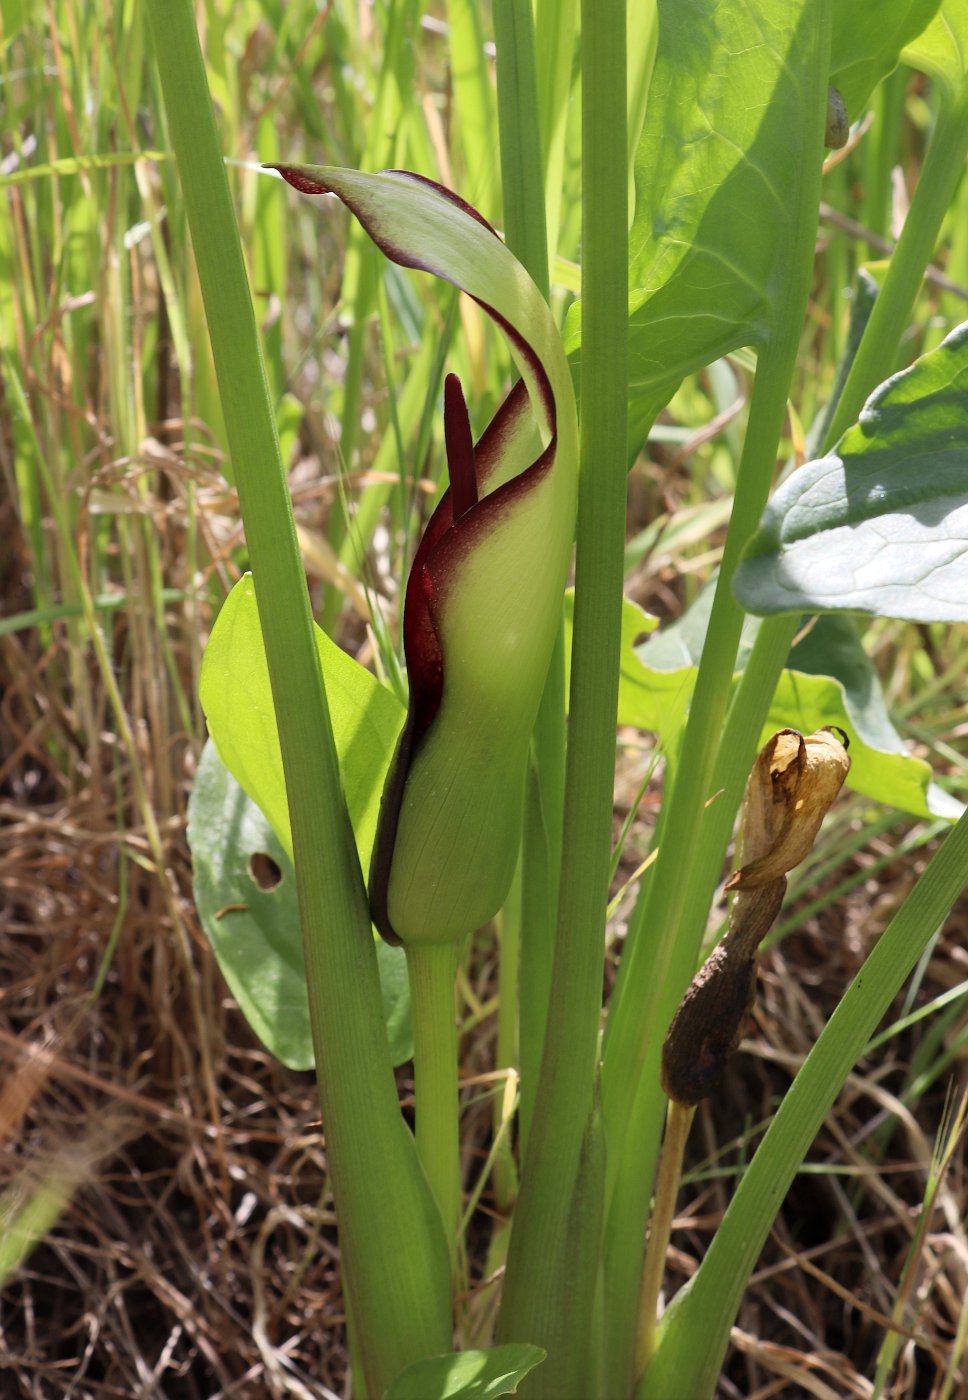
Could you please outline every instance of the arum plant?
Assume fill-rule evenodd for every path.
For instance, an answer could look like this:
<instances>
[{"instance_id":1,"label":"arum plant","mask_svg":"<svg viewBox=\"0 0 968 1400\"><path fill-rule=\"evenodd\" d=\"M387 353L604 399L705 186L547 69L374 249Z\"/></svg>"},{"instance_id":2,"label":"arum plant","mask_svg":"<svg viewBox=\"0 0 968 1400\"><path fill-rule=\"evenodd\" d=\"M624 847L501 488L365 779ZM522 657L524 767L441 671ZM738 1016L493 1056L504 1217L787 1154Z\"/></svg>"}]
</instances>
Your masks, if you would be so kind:
<instances>
[{"instance_id":1,"label":"arum plant","mask_svg":"<svg viewBox=\"0 0 968 1400\"><path fill-rule=\"evenodd\" d=\"M559 623L574 531L577 423L570 373L548 309L533 284L487 224L461 200L431 182L400 172L377 176L307 167L284 167L280 173L303 194L339 194L387 255L404 266L429 268L467 291L506 329L523 374L475 446L459 380L450 375L445 388L445 431L450 481L414 555L402 620L411 699L388 773L373 784L383 792L375 841L359 855L368 865L372 919L386 941L406 948L411 984L415 1043L418 1150L436 1195L453 1251L459 1204L456 1119L456 1057L453 998L455 944L498 912L508 892L520 842L530 737ZM264 778L252 774L231 736L232 724L246 725L246 714L224 713L224 687L202 681L210 726L222 754L263 810L281 812L278 765ZM209 650L209 674L215 673L223 647L218 627ZM228 651L238 651L237 617L230 608L222 626L233 629Z\"/></svg>"},{"instance_id":2,"label":"arum plant","mask_svg":"<svg viewBox=\"0 0 968 1400\"><path fill-rule=\"evenodd\" d=\"M910 460L925 466L919 499L930 515L955 493L954 468L927 472L964 414L948 392L966 374L964 333L876 392L857 428L864 366L889 366L945 201L913 201L915 227L849 370L833 450L770 496L812 278L823 153L919 34L947 86L934 149L949 185L968 144L960 44L944 49L952 18L933 33L934 3L904 3L885 25L877 8L813 0L660 0L631 86L650 95L633 137L637 200L627 257L626 14L619 0L582 6L583 295L561 338L544 296L492 227L458 195L419 175L294 164L273 167L302 195L338 198L392 263L437 275L469 295L503 332L520 376L478 436L458 376L444 380L442 418L448 481L412 558L400 623L408 689L407 704L312 626L232 214L188 0L150 0L157 54L212 335L252 566L221 609L206 655L201 692L212 739L193 798L193 848L204 866L206 813L231 811L216 828L227 844L255 804L274 834L284 875L295 869L301 942L274 931L247 960L221 927L231 902L206 921L234 990L267 1041L303 1013L313 1045L290 1062L317 1066L356 1365L373 1397L497 1394L521 1380L524 1395L697 1400L712 1393L737 1303L778 1203L763 1181L792 1179L833 1096L957 891L968 839L963 819L845 998L783 1104L694 1280L655 1322L666 1229L683 1132L666 1140L670 1187L658 1191L645 1285L641 1279L654 1176L669 1099L688 1112L717 1076L744 1025L759 943L842 780L922 814L940 809L925 765L893 752L848 683L796 657L800 613L868 608L920 619L963 615L954 585L945 587L943 613L909 557L892 586L877 572L882 534L911 501ZM554 946L529 951L545 993L519 993L528 1032L526 1134L494 1349L483 1359L449 1358L461 1255L454 971L467 941L539 867L544 799L559 889L519 889L521 911L543 898ZM742 346L757 349L755 380L725 551L711 606L639 648L646 622L621 596L627 463L684 375ZM601 1044L601 988L610 851L616 717L659 733L670 748L656 859L641 886ZM731 930L697 976L702 940L729 833L752 766ZM577 532L566 781L547 780L564 718L558 680L547 686ZM409 1036L388 1030L402 1004L401 958L409 978L417 1141L401 1119L391 1068L410 1056ZM858 540L876 573L831 597L820 585L826 549L845 571ZM537 60L529 36L501 9L501 44L525 69ZM672 721L658 653L682 641L675 690L689 710ZM748 612L778 616L744 652ZM581 367L581 473L573 372ZM890 489L866 493L864 471L883 475ZM534 226L521 245L543 251L546 235ZM920 545L936 542L934 517L921 522ZM754 765L764 731L780 730Z\"/></svg>"},{"instance_id":3,"label":"arum plant","mask_svg":"<svg viewBox=\"0 0 968 1400\"><path fill-rule=\"evenodd\" d=\"M430 269L468 292L506 331L522 375L475 446L459 379L448 375L445 388L445 436L450 484L424 531L407 584L402 626L410 692L408 713L385 785L370 873L370 903L375 925L386 940L406 947L414 1007L418 1145L451 1236L457 1220L456 1051L453 1034L454 943L498 913L508 894L520 845L530 739L558 629L572 546L577 499L577 419L570 375L550 312L533 283L483 218L443 187L399 171L378 177L303 166L278 168L289 183L306 195L338 194L384 253L400 265Z\"/></svg>"}]
</instances>

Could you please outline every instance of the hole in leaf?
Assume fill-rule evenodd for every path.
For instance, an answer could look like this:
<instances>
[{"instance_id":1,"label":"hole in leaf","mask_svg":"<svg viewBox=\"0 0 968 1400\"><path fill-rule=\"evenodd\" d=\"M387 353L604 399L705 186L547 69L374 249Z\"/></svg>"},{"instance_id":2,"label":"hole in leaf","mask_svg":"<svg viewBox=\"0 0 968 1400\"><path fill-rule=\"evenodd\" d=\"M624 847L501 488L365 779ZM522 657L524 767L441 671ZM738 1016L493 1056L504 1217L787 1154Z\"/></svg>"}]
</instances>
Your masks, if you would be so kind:
<instances>
[{"instance_id":1,"label":"hole in leaf","mask_svg":"<svg viewBox=\"0 0 968 1400\"><path fill-rule=\"evenodd\" d=\"M270 891L274 889L282 882L282 872L278 864L271 856L264 852L255 852L250 857L248 863L248 872L254 883L263 891Z\"/></svg>"}]
</instances>

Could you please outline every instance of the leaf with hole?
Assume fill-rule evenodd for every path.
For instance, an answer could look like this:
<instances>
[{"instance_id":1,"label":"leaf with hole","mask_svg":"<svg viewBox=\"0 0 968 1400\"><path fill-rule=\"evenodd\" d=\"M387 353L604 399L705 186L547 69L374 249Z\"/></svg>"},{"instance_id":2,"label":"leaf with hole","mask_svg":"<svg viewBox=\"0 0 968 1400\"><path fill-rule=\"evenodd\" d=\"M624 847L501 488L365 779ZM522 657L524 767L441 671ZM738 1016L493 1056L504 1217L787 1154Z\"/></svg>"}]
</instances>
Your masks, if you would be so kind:
<instances>
[{"instance_id":1,"label":"leaf with hole","mask_svg":"<svg viewBox=\"0 0 968 1400\"><path fill-rule=\"evenodd\" d=\"M291 1070L312 1069L314 1062L293 865L265 817L221 762L212 740L204 749L189 802L188 837L193 856L195 901L204 927L228 986L250 1025L268 1050ZM377 952L385 1016L393 1064L404 1063L413 1053L405 954L377 940Z\"/></svg>"},{"instance_id":2,"label":"leaf with hole","mask_svg":"<svg viewBox=\"0 0 968 1400\"><path fill-rule=\"evenodd\" d=\"M292 857L292 845L282 760L253 579L248 573L239 580L222 606L204 654L200 691L209 731L227 768L267 817L283 849ZM368 869L385 777L405 713L396 697L316 626L315 633L340 765L343 790L363 870Z\"/></svg>"}]
</instances>

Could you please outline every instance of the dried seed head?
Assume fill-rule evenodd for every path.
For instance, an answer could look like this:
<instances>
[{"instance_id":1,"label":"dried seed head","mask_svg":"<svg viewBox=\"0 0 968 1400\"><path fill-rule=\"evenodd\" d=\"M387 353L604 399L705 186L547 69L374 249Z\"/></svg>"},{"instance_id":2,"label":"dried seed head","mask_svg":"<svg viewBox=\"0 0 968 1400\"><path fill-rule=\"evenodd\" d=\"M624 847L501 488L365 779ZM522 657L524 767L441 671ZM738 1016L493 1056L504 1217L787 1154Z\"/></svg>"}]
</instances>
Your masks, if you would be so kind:
<instances>
[{"instance_id":1,"label":"dried seed head","mask_svg":"<svg viewBox=\"0 0 968 1400\"><path fill-rule=\"evenodd\" d=\"M743 867L730 878L726 889L752 889L782 877L802 861L812 847L821 824L843 784L850 767L844 731L829 728L820 730L805 739L794 730L781 730L767 742L756 761L747 786L742 831Z\"/></svg>"},{"instance_id":2,"label":"dried seed head","mask_svg":"<svg viewBox=\"0 0 968 1400\"><path fill-rule=\"evenodd\" d=\"M673 1018L663 1046L661 1077L664 1090L675 1102L692 1107L714 1091L724 1075L729 1056L738 1044L754 997L758 948L780 910L786 886L786 874L809 853L825 814L839 791L850 767L846 737L841 730L823 729L805 739L796 730L786 729L772 736L756 759L747 787L741 836L746 863L726 885L737 891L726 935L694 978Z\"/></svg>"},{"instance_id":3,"label":"dried seed head","mask_svg":"<svg viewBox=\"0 0 968 1400\"><path fill-rule=\"evenodd\" d=\"M737 904L744 903L743 915L706 960L686 992L667 1033L663 1047L661 1074L662 1089L673 1101L692 1107L715 1091L724 1076L729 1058L738 1044L755 997L757 947L777 916L785 892L786 880L782 878L772 884L737 896Z\"/></svg>"}]
</instances>

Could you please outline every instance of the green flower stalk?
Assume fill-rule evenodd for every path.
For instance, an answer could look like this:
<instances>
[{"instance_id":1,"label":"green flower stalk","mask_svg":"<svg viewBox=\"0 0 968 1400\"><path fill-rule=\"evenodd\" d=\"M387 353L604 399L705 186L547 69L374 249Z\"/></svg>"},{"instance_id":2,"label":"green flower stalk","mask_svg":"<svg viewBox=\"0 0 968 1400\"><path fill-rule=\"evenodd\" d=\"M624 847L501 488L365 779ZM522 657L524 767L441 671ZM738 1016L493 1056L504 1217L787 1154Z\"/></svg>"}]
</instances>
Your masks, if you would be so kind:
<instances>
[{"instance_id":1,"label":"green flower stalk","mask_svg":"<svg viewBox=\"0 0 968 1400\"><path fill-rule=\"evenodd\" d=\"M352 210L387 257L401 265L433 272L467 291L504 331L522 374L475 445L459 379L448 375L444 399L445 439L450 485L431 517L413 562L405 597L403 633L410 690L408 715L385 786L369 881L371 910L376 927L387 941L411 945L455 941L497 913L508 894L520 843L530 739L556 637L571 554L577 501L577 417L570 374L549 309L529 276L482 217L453 193L420 176L397 171L374 176L332 168L277 167L291 185L306 194L334 193Z\"/></svg>"}]
</instances>

